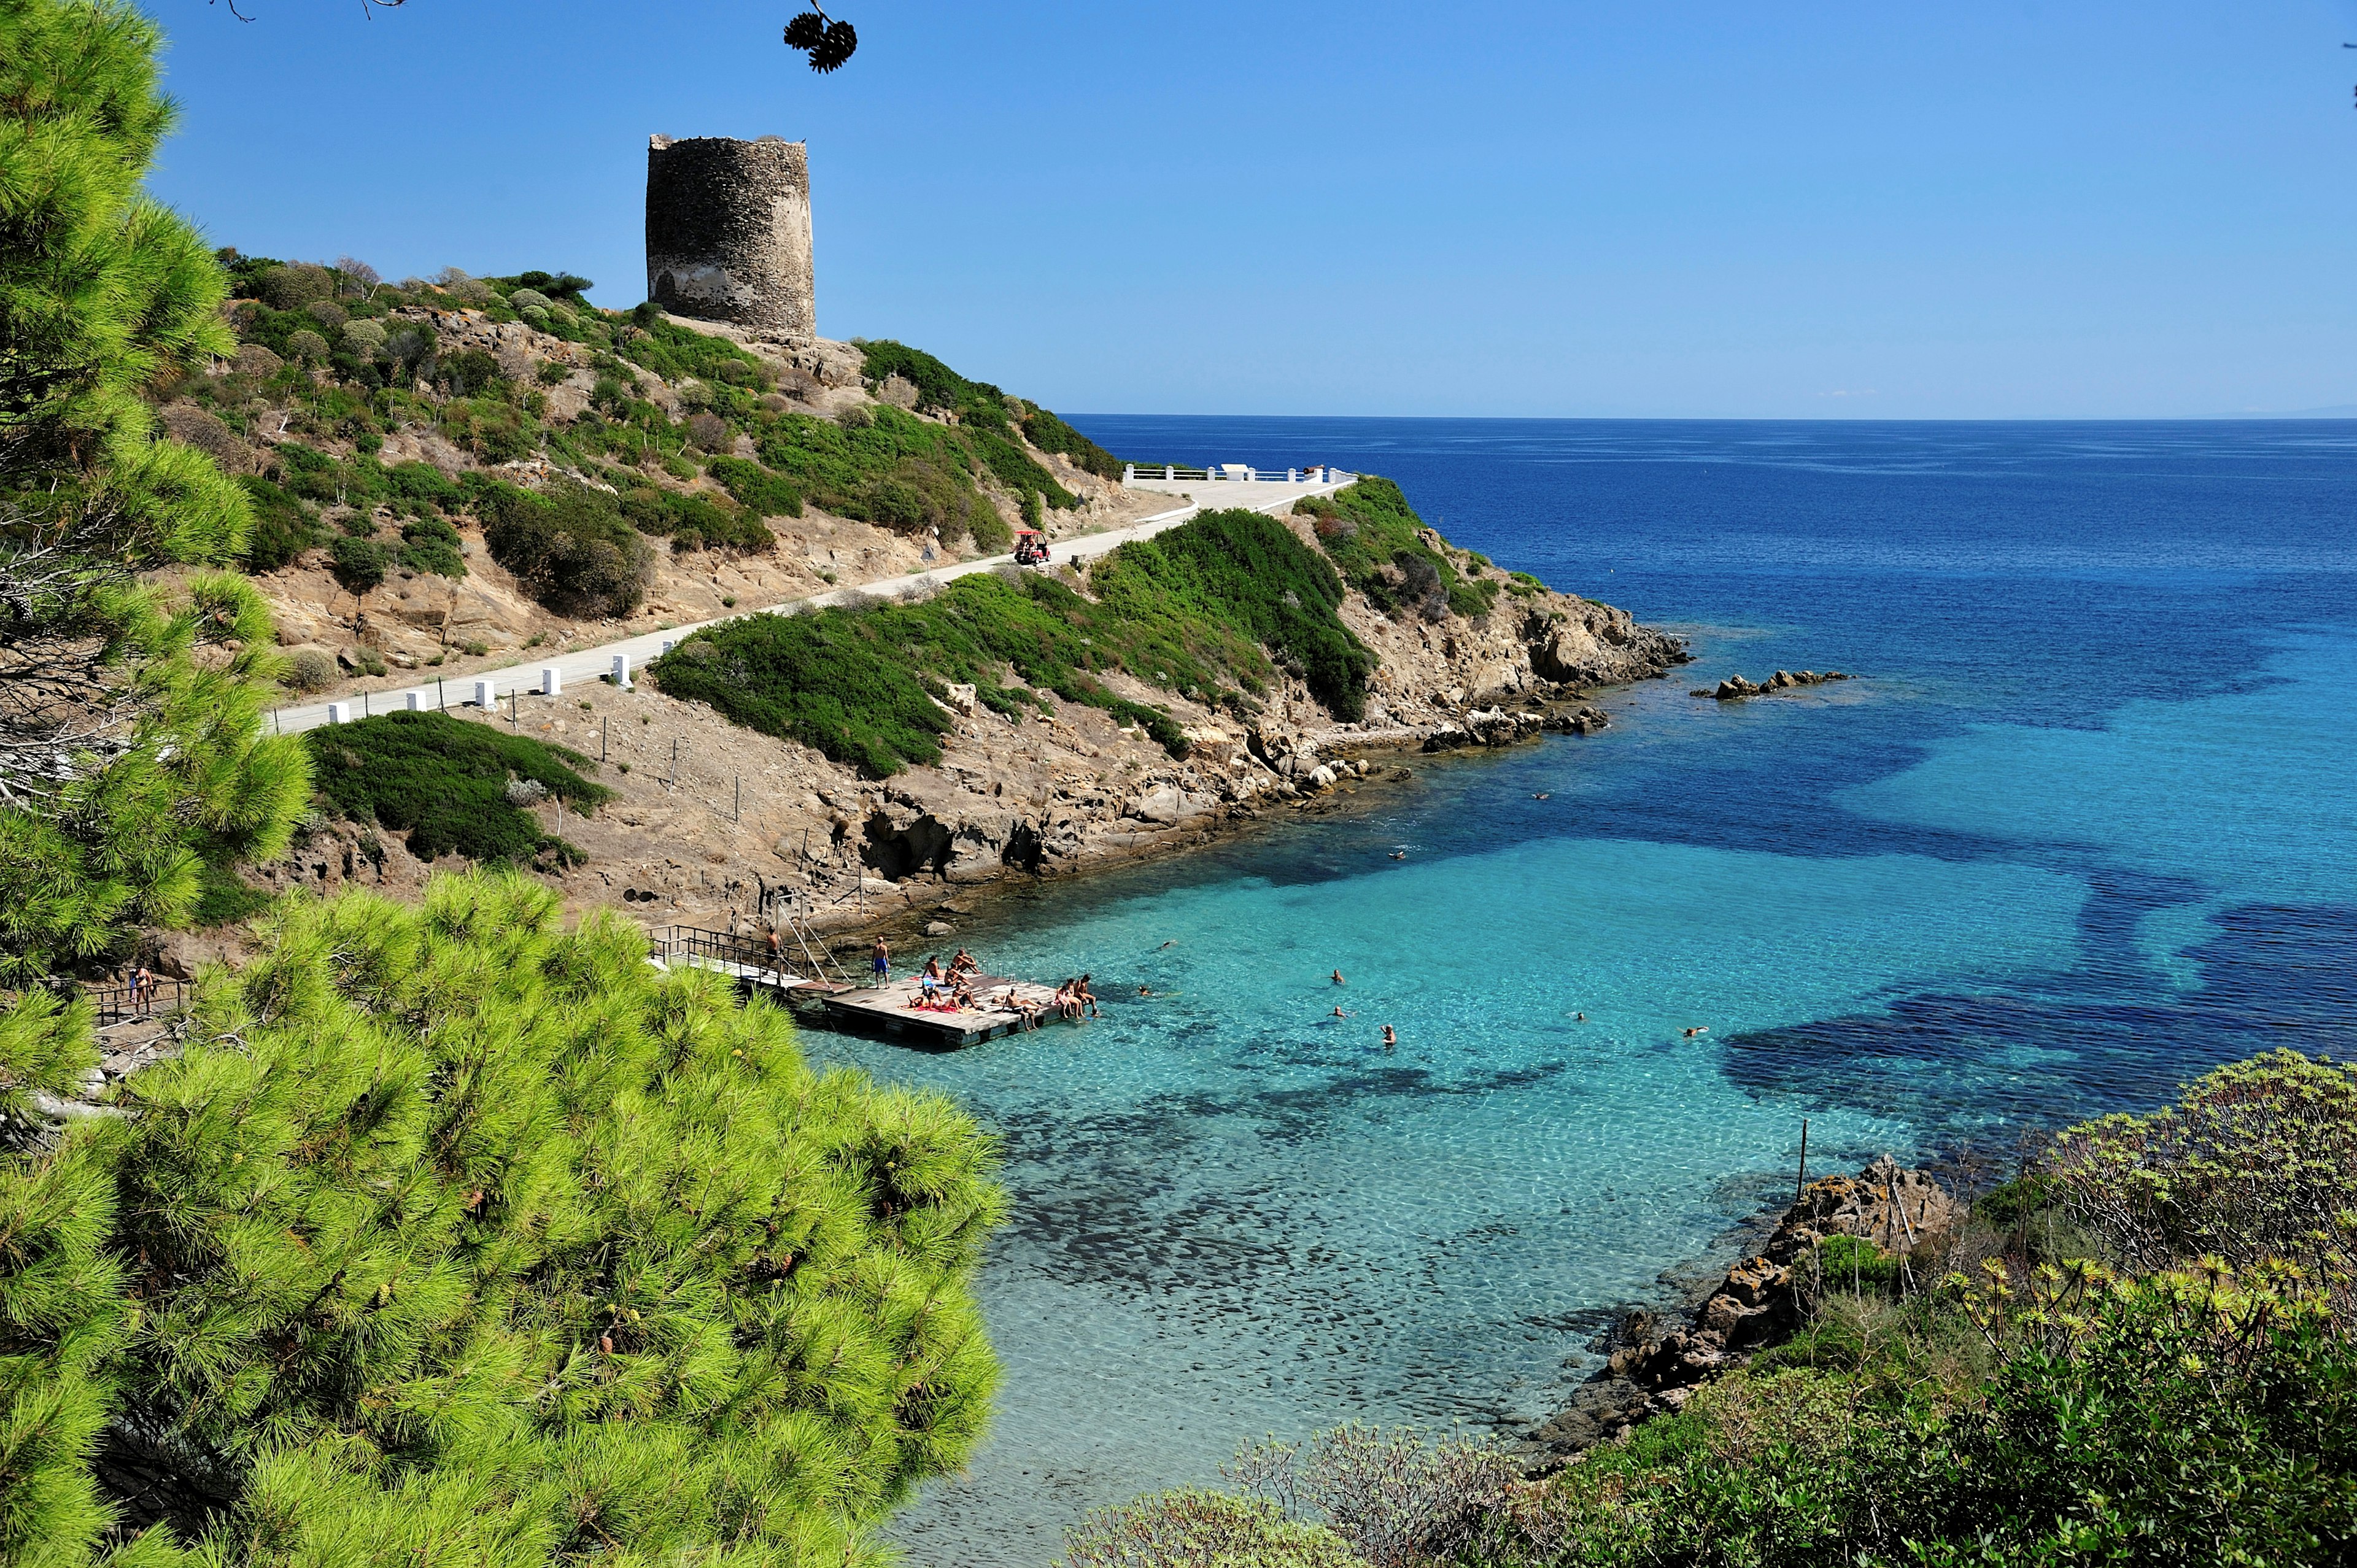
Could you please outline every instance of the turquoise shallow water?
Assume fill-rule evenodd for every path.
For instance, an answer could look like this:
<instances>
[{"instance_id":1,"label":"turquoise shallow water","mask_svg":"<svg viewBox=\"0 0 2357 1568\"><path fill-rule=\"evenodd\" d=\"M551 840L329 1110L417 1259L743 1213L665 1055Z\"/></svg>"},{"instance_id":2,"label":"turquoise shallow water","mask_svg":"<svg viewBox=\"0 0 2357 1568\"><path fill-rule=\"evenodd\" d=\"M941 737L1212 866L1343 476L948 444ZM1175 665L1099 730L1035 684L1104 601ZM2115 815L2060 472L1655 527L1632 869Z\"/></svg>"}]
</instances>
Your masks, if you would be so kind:
<instances>
[{"instance_id":1,"label":"turquoise shallow water","mask_svg":"<svg viewBox=\"0 0 2357 1568\"><path fill-rule=\"evenodd\" d=\"M920 1564L1045 1563L1081 1509L1210 1474L1241 1438L1361 1418L1510 1426L1554 1409L1616 1306L1652 1298L1790 1179L1802 1115L1811 1117L1812 1162L2010 1149L2024 1127L2157 1099L2185 1074L2279 1043L2345 1053L2357 1043L2357 800L2343 698L2357 673L2357 443L2341 426L1662 426L1443 422L1093 420L1091 434L1138 457L1340 463L1393 473L1458 540L1693 636L1694 676L1611 695L1605 735L1416 766L1414 782L1363 790L1344 815L1297 822L1191 858L1006 899L958 934L1003 972L1094 974L1107 1017L945 1057L813 1032L812 1054L955 1094L1005 1139L1017 1219L993 1248L982 1292L1008 1377L996 1434L967 1476L933 1486L893 1532ZM1807 664L1861 670L1861 682L1740 707L1687 698L1702 678Z\"/></svg>"}]
</instances>

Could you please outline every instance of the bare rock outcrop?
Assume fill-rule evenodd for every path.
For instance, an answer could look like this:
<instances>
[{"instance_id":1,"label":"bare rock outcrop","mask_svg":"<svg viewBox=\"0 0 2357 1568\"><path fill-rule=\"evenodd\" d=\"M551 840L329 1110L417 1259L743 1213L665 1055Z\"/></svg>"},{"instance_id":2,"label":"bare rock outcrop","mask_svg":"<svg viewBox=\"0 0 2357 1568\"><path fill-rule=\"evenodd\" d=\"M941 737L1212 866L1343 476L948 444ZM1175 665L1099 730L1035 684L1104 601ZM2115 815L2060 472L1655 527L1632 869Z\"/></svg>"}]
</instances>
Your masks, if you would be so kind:
<instances>
[{"instance_id":1,"label":"bare rock outcrop","mask_svg":"<svg viewBox=\"0 0 2357 1568\"><path fill-rule=\"evenodd\" d=\"M1808 686L1853 679L1851 675L1836 671L1819 672L1804 670L1797 672L1778 670L1764 682L1753 682L1737 673L1723 681L1715 688L1696 688L1689 695L1724 701L1738 700L1774 694Z\"/></svg>"}]
</instances>

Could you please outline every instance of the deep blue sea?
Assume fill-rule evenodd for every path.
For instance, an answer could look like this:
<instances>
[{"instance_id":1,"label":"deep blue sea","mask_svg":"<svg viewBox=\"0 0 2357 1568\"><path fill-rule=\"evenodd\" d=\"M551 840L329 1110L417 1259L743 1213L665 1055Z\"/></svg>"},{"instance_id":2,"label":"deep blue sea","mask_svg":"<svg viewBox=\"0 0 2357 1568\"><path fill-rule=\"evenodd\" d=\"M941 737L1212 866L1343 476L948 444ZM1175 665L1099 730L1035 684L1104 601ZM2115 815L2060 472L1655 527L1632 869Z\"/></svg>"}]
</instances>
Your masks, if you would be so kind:
<instances>
[{"instance_id":1,"label":"deep blue sea","mask_svg":"<svg viewBox=\"0 0 2357 1568\"><path fill-rule=\"evenodd\" d=\"M2266 1048L2357 1049L2357 424L1909 424L1095 417L1075 423L1135 459L1342 467L1390 476L1456 542L1690 637L1698 662L1666 681L1609 695L1605 734L1418 765L1415 780L1194 856L1012 897L958 933L999 972L1094 973L1107 1018L939 1057L813 1032L812 1055L952 1093L1003 1137L1016 1218L992 1248L981 1291L1007 1375L995 1434L965 1477L933 1486L892 1532L920 1565L1043 1564L1082 1509L1211 1474L1242 1439L1361 1420L1492 1427L1546 1415L1589 1367L1598 1327L1618 1305L1652 1299L1791 1179L1804 1115L1816 1169L1895 1153L2010 1161L2025 1128L2159 1101L2190 1074ZM1801 666L1857 671L1861 681L1748 704L1694 700L1688 687Z\"/></svg>"}]
</instances>

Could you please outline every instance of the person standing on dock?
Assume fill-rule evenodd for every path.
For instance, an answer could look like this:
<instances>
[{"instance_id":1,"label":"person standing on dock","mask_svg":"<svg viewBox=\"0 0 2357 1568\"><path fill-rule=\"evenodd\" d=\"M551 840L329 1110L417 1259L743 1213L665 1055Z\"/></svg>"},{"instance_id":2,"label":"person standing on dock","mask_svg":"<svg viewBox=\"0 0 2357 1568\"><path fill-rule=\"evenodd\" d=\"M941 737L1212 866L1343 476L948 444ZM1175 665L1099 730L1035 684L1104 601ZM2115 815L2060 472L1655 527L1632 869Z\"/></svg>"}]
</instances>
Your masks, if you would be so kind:
<instances>
[{"instance_id":1,"label":"person standing on dock","mask_svg":"<svg viewBox=\"0 0 2357 1568\"><path fill-rule=\"evenodd\" d=\"M784 970L781 942L777 928L773 924L766 927L766 942L770 965L773 971L782 974Z\"/></svg>"},{"instance_id":2,"label":"person standing on dock","mask_svg":"<svg viewBox=\"0 0 2357 1568\"><path fill-rule=\"evenodd\" d=\"M887 941L880 937L874 942L871 951L874 983L880 985L888 981L890 950Z\"/></svg>"}]
</instances>

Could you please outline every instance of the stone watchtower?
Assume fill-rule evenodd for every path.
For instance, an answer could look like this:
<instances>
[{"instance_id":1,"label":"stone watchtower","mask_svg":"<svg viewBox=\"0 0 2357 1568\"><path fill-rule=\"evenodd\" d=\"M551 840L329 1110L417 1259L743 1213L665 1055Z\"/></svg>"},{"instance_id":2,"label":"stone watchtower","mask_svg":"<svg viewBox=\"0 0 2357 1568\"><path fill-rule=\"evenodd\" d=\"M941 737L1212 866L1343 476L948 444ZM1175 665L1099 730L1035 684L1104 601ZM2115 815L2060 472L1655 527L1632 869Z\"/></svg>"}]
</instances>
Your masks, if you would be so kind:
<instances>
[{"instance_id":1,"label":"stone watchtower","mask_svg":"<svg viewBox=\"0 0 2357 1568\"><path fill-rule=\"evenodd\" d=\"M658 134L651 139L646 192L646 241L650 298L673 314L767 328L790 336L816 337L813 266L806 145L769 135L750 142L719 137L673 139Z\"/></svg>"}]
</instances>

